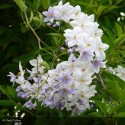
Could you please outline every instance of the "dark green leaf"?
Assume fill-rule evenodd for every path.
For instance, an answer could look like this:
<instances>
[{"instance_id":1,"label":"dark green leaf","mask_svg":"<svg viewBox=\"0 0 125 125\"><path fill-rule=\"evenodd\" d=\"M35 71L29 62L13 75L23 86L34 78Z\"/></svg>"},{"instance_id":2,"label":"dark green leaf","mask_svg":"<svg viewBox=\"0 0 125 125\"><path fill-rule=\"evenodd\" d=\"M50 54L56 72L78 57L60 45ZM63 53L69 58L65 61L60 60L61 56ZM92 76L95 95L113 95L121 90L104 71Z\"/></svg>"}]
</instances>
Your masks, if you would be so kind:
<instances>
[{"instance_id":1,"label":"dark green leaf","mask_svg":"<svg viewBox=\"0 0 125 125\"><path fill-rule=\"evenodd\" d=\"M102 5L98 7L100 8L97 9L97 15L99 15L108 7L106 6Z\"/></svg>"},{"instance_id":2,"label":"dark green leaf","mask_svg":"<svg viewBox=\"0 0 125 125\"><path fill-rule=\"evenodd\" d=\"M64 38L64 36L62 34L58 33L50 33L45 35L54 36L60 38Z\"/></svg>"},{"instance_id":3,"label":"dark green leaf","mask_svg":"<svg viewBox=\"0 0 125 125\"><path fill-rule=\"evenodd\" d=\"M50 4L50 0L42 0L42 3L45 10L48 9L48 8Z\"/></svg>"},{"instance_id":4,"label":"dark green leaf","mask_svg":"<svg viewBox=\"0 0 125 125\"><path fill-rule=\"evenodd\" d=\"M41 5L42 0L34 0L33 3L33 4L34 7L37 11Z\"/></svg>"},{"instance_id":5,"label":"dark green leaf","mask_svg":"<svg viewBox=\"0 0 125 125\"><path fill-rule=\"evenodd\" d=\"M121 26L117 23L115 22L116 29L118 37L121 37L119 36L123 35L123 31Z\"/></svg>"},{"instance_id":6,"label":"dark green leaf","mask_svg":"<svg viewBox=\"0 0 125 125\"><path fill-rule=\"evenodd\" d=\"M27 7L25 4L26 3L22 0L14 0L14 1L18 6L21 10L22 11L26 11Z\"/></svg>"},{"instance_id":7,"label":"dark green leaf","mask_svg":"<svg viewBox=\"0 0 125 125\"><path fill-rule=\"evenodd\" d=\"M116 114L112 116L114 117L125 117L125 112L121 112L120 113L116 113Z\"/></svg>"},{"instance_id":8,"label":"dark green leaf","mask_svg":"<svg viewBox=\"0 0 125 125\"><path fill-rule=\"evenodd\" d=\"M0 4L0 9L7 9L13 7L12 5L8 4L2 4L1 6Z\"/></svg>"},{"instance_id":9,"label":"dark green leaf","mask_svg":"<svg viewBox=\"0 0 125 125\"><path fill-rule=\"evenodd\" d=\"M14 103L12 101L8 100L0 100L0 106L14 106Z\"/></svg>"},{"instance_id":10,"label":"dark green leaf","mask_svg":"<svg viewBox=\"0 0 125 125\"><path fill-rule=\"evenodd\" d=\"M20 62L25 63L23 62L27 62L32 59L33 59L34 52L30 52L32 53L25 54L20 56L21 57L16 57L14 60L14 62L18 62L19 63Z\"/></svg>"},{"instance_id":11,"label":"dark green leaf","mask_svg":"<svg viewBox=\"0 0 125 125\"><path fill-rule=\"evenodd\" d=\"M125 34L122 35L115 40L114 42L114 46L112 47L117 47L124 43L125 41Z\"/></svg>"},{"instance_id":12,"label":"dark green leaf","mask_svg":"<svg viewBox=\"0 0 125 125\"><path fill-rule=\"evenodd\" d=\"M105 115L107 113L107 109L106 104L101 102L102 101L94 100L98 107L100 108L101 112L103 112Z\"/></svg>"}]
</instances>

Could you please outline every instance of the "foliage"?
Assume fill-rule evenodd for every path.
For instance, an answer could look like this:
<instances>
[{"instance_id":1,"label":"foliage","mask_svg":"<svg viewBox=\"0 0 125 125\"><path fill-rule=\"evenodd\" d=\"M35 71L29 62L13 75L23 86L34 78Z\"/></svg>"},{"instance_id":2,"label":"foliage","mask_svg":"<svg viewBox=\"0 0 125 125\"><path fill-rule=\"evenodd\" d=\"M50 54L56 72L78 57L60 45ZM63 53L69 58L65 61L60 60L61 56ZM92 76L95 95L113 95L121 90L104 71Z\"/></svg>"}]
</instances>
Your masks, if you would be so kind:
<instances>
[{"instance_id":1,"label":"foliage","mask_svg":"<svg viewBox=\"0 0 125 125\"><path fill-rule=\"evenodd\" d=\"M27 116L35 116L34 124L39 124L41 120L38 116L44 116L43 121L48 122L46 118L54 116L59 118L60 124L64 124L66 123L73 124L74 119L73 121L72 117L69 121L64 117L70 116L70 112L60 111L54 110L56 109L50 110L48 108L43 107L39 104L38 110L30 110L23 107L24 100L18 97L17 96L14 87L9 81L9 79L7 76L10 71L17 74L18 68L18 64L21 60L23 67L30 67L27 62L40 54L41 54L43 58L49 64L42 64L47 66L47 68L52 67L56 67L54 62L58 63L57 59L66 60L67 58L66 50L60 50L60 48L63 44L64 38L62 34L64 34L64 28L71 27L67 24L63 25L62 29L55 29L52 27L46 26L43 21L43 17L42 12L48 9L49 5L55 5L59 2L55 0L18 0L8 1L1 0L0 5L0 14L1 12L0 21L0 56L0 63L1 67L0 72L0 109L0 116L5 116L9 113L10 116L14 116L16 111L20 111L19 118L24 111ZM106 53L107 66L117 67L115 66L120 65L125 66L125 51L125 20L122 16L120 21L116 20L121 16L119 12L124 12L125 2L124 0L65 0L62 2L69 2L73 5L81 5L82 11L88 14L94 14L96 21L100 24L100 28L103 29L104 33L102 37L103 42L107 43L110 46ZM118 119L118 117L125 117L125 82L116 76L111 74L103 69L99 74L97 74L98 79L95 79L92 84L96 84L97 95L92 98L92 102L93 108L84 112L79 117L81 120L81 117L94 117L98 118L94 120L94 124L99 124L98 117L100 117L100 123L107 124L120 124L124 121ZM39 38L34 34L36 33L42 40L40 44L42 47L39 51L39 46L38 42ZM30 23L25 20L24 10L27 13ZM94 119L88 118L89 122L85 121L86 124L92 124ZM103 88L102 83L103 82L106 88ZM56 119L52 122L57 124ZM48 45L51 48L47 48Z\"/></svg>"}]
</instances>

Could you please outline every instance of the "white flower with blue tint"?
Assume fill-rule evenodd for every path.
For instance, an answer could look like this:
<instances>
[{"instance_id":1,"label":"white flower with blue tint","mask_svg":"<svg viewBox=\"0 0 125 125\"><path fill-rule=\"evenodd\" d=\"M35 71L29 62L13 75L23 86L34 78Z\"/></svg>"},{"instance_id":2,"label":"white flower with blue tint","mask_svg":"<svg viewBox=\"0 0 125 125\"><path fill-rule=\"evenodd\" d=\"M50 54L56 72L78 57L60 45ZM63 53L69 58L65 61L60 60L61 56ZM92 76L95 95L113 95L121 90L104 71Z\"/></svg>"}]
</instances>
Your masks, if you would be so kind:
<instances>
[{"instance_id":1,"label":"white flower with blue tint","mask_svg":"<svg viewBox=\"0 0 125 125\"><path fill-rule=\"evenodd\" d=\"M49 11L44 11L43 14L44 15L46 16L44 20L44 22L50 22L50 24L53 23L54 19L54 15L55 11L53 7L50 6L48 10Z\"/></svg>"}]
</instances>

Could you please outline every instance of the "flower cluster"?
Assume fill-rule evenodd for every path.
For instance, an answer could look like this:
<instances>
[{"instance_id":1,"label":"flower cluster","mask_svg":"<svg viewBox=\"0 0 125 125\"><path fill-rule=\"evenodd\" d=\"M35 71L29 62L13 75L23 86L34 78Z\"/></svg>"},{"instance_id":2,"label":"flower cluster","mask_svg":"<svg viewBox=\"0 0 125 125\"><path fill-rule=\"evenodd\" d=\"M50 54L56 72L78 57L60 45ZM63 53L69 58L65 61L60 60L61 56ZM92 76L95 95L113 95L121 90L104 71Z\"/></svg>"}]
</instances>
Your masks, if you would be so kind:
<instances>
[{"instance_id":1,"label":"flower cluster","mask_svg":"<svg viewBox=\"0 0 125 125\"><path fill-rule=\"evenodd\" d=\"M68 3L62 4L61 0L58 5L53 7L49 7L48 11L44 11L43 13L45 17L44 21L49 25L53 25L55 27L60 25L61 20L71 25L73 29L67 29L64 31L65 41L68 48L69 57L67 61L64 61L58 64L55 69L51 69L45 72L45 68L46 68L43 64L43 60L40 55L35 59L31 60L30 63L33 67L31 70L23 70L21 64L19 64L20 73L16 76L10 72L11 82L19 84L16 90L18 92L18 96L29 99L30 100L23 105L31 109L36 107L35 99L42 102L42 105L51 107L50 108L54 108L62 110L65 108L67 111L71 110L73 114L79 114L88 108L90 108L90 98L96 94L95 85L90 85L94 77L94 74L99 72L101 68L105 68L106 60L104 63L105 57L105 50L107 50L109 46L101 41L101 37L103 33L101 29L98 28L99 24L96 22L94 22L94 15L90 15L84 14L81 10L80 6L72 6ZM25 76L26 72L28 72L30 76Z\"/></svg>"},{"instance_id":2,"label":"flower cluster","mask_svg":"<svg viewBox=\"0 0 125 125\"><path fill-rule=\"evenodd\" d=\"M90 98L95 95L96 91L95 89L95 85L89 85L92 81L92 76L94 72L93 65L82 61L78 59L72 54L71 54L68 60L68 61L61 62L61 63L57 65L56 69L48 70L48 73L45 73L45 67L42 65L43 61L40 55L36 59L30 60L30 64L34 67L30 70L26 69L27 70L23 70L23 69L20 62L19 64L19 68L20 72L16 75L10 72L8 76L12 77L10 81L14 83L16 82L18 85L16 89L17 92L19 97L28 99L28 101L23 105L26 107L30 109L36 108L37 104L35 101L37 98L37 100L42 102L42 105L47 106L49 106L51 109L54 108L62 110L62 109L66 108L67 111L72 110L73 115L74 114L79 114L88 108L90 108L89 101ZM29 74L27 77L27 73Z\"/></svg>"},{"instance_id":3,"label":"flower cluster","mask_svg":"<svg viewBox=\"0 0 125 125\"><path fill-rule=\"evenodd\" d=\"M125 81L125 68L123 68L123 67L119 65L115 68L109 67L108 70L109 72L117 76L124 81Z\"/></svg>"},{"instance_id":4,"label":"flower cluster","mask_svg":"<svg viewBox=\"0 0 125 125\"><path fill-rule=\"evenodd\" d=\"M96 62L102 63L103 60L105 60L105 50L107 50L109 46L101 41L101 37L103 33L104 32L100 29L99 28L99 24L96 22L94 22L94 15L91 15L89 16L81 11L81 9L78 5L74 7L67 2L63 5L61 0L58 5L53 7L49 7L48 11L44 11L43 13L45 16L45 20L43 20L51 25L54 21L58 21L59 22L61 20L68 23L72 26L72 29L66 29L64 35L66 39L65 38L66 45L67 45L69 49L68 52L70 53L77 52L81 55L80 59L81 58L84 60L92 61L94 57L97 61ZM99 72L98 68L97 71L98 72Z\"/></svg>"},{"instance_id":5,"label":"flower cluster","mask_svg":"<svg viewBox=\"0 0 125 125\"><path fill-rule=\"evenodd\" d=\"M84 62L75 57L72 53L69 57L68 61L64 61L58 64L56 68L48 71L49 77L47 81L52 85L51 89L46 93L50 93L47 95L51 95L51 97L47 98L46 99L44 102L45 105L50 107L51 108L64 109L65 107L67 111L72 110L73 115L75 113L79 114L88 108L90 108L89 101L90 98L95 95L96 91L95 89L95 85L90 85L90 84L92 81L92 75L94 72L93 66L91 63L89 64L86 62Z\"/></svg>"},{"instance_id":6,"label":"flower cluster","mask_svg":"<svg viewBox=\"0 0 125 125\"><path fill-rule=\"evenodd\" d=\"M19 68L20 72L16 75L14 75L14 74L10 72L11 73L7 76L11 77L11 80L10 81L14 83L18 83L17 84L16 92L19 94L17 94L19 97L28 99L28 102L25 103L24 106L30 109L35 108L36 108L36 102L33 100L41 98L41 93L43 85L45 84L48 76L44 71L45 69L46 68L42 65L44 61L43 60L40 55L37 58L37 59L30 60L30 64L34 67L30 70L26 69L27 70L23 70L22 65L21 67L21 63L19 63Z\"/></svg>"}]
</instances>

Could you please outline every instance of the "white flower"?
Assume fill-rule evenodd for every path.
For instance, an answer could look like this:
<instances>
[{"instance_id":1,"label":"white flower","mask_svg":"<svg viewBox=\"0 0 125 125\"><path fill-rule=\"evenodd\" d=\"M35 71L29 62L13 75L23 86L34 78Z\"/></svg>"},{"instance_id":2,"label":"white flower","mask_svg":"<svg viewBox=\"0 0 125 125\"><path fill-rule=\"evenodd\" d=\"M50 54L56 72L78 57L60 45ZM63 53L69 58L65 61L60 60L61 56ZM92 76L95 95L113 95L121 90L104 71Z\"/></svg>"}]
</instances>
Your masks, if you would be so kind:
<instances>
[{"instance_id":1,"label":"white flower","mask_svg":"<svg viewBox=\"0 0 125 125\"><path fill-rule=\"evenodd\" d=\"M84 49L80 51L80 54L79 59L82 61L91 61L93 59L94 55L94 53L89 50L85 49Z\"/></svg>"},{"instance_id":2,"label":"white flower","mask_svg":"<svg viewBox=\"0 0 125 125\"><path fill-rule=\"evenodd\" d=\"M83 13L81 11L81 7L78 5L74 7L74 13L73 17L74 15L73 19L79 18Z\"/></svg>"},{"instance_id":3,"label":"white flower","mask_svg":"<svg viewBox=\"0 0 125 125\"><path fill-rule=\"evenodd\" d=\"M30 60L29 63L33 66L32 71L33 75L34 74L38 73L39 70L40 73L44 73L44 68L46 67L42 66L41 65L42 61L43 62L42 56L41 58L40 54L37 58L37 59ZM31 76L32 76L32 75L31 74Z\"/></svg>"},{"instance_id":4,"label":"white flower","mask_svg":"<svg viewBox=\"0 0 125 125\"><path fill-rule=\"evenodd\" d=\"M92 78L91 74L88 73L90 72L86 73L88 72L81 73L83 72L79 73L79 75L77 75L76 80L77 83L78 81L77 85L78 84L78 82L80 87L86 85L90 85L92 81L92 80L91 76Z\"/></svg>"},{"instance_id":5,"label":"white flower","mask_svg":"<svg viewBox=\"0 0 125 125\"><path fill-rule=\"evenodd\" d=\"M21 63L20 61L19 65L19 69L20 71L17 76L16 82L19 84L26 82L25 81L24 75L25 71L26 70L23 70Z\"/></svg>"},{"instance_id":6,"label":"white flower","mask_svg":"<svg viewBox=\"0 0 125 125\"><path fill-rule=\"evenodd\" d=\"M37 58L37 59L30 60L29 62L32 66L36 67L41 65L39 64L44 61L43 60L40 54Z\"/></svg>"},{"instance_id":7,"label":"white flower","mask_svg":"<svg viewBox=\"0 0 125 125\"><path fill-rule=\"evenodd\" d=\"M75 27L73 30L69 29L65 30L65 34L64 35L66 38L67 44L68 42L68 47L73 47L73 46L78 44L82 42L80 41L83 41L83 36L82 31L80 27ZM83 44L84 44L84 43L83 42Z\"/></svg>"},{"instance_id":8,"label":"white flower","mask_svg":"<svg viewBox=\"0 0 125 125\"><path fill-rule=\"evenodd\" d=\"M100 59L94 59L93 62L93 67L95 72L98 73L101 67L102 68L106 68L106 67L105 63L107 62L102 62L102 60Z\"/></svg>"},{"instance_id":9,"label":"white flower","mask_svg":"<svg viewBox=\"0 0 125 125\"><path fill-rule=\"evenodd\" d=\"M103 31L102 30L98 28L99 24L95 22L92 29L91 28L90 35L96 38L99 38L97 37L101 38L103 34Z\"/></svg>"},{"instance_id":10,"label":"white flower","mask_svg":"<svg viewBox=\"0 0 125 125\"><path fill-rule=\"evenodd\" d=\"M55 11L54 13L54 8L50 6L48 10L49 11L44 11L43 13L46 17L45 16L44 22L48 22L53 23L54 19L54 15Z\"/></svg>"},{"instance_id":11,"label":"white flower","mask_svg":"<svg viewBox=\"0 0 125 125\"><path fill-rule=\"evenodd\" d=\"M73 28L77 26L78 26L82 29L84 33L90 33L91 30L94 26L94 21L93 23L94 19L94 16L93 15L89 16L85 14L82 14L81 16L74 20L70 22L70 24Z\"/></svg>"},{"instance_id":12,"label":"white flower","mask_svg":"<svg viewBox=\"0 0 125 125\"><path fill-rule=\"evenodd\" d=\"M9 76L11 78L10 81L11 82L13 82L13 85L16 81L16 76L11 72L8 73L10 74L6 76Z\"/></svg>"},{"instance_id":13,"label":"white flower","mask_svg":"<svg viewBox=\"0 0 125 125\"><path fill-rule=\"evenodd\" d=\"M55 11L55 19L58 20L62 20L66 22L70 22L68 21L73 18L74 8L74 7L69 4L69 2L64 4L63 6L61 1L59 4L59 5L54 7Z\"/></svg>"},{"instance_id":14,"label":"white flower","mask_svg":"<svg viewBox=\"0 0 125 125\"><path fill-rule=\"evenodd\" d=\"M31 85L29 81L26 81L20 85L22 90L25 90L23 91L27 90L31 90Z\"/></svg>"},{"instance_id":15,"label":"white flower","mask_svg":"<svg viewBox=\"0 0 125 125\"><path fill-rule=\"evenodd\" d=\"M106 56L104 51L108 49L109 47L110 46L104 43L102 43L100 38L98 38L97 42L96 40L96 45L97 49L95 50L96 58L99 58L103 60L105 59L105 55Z\"/></svg>"}]
</instances>

